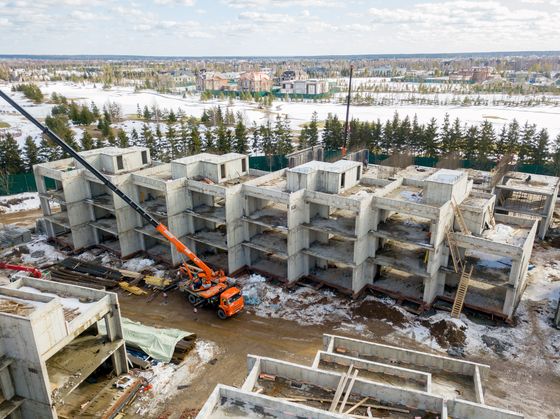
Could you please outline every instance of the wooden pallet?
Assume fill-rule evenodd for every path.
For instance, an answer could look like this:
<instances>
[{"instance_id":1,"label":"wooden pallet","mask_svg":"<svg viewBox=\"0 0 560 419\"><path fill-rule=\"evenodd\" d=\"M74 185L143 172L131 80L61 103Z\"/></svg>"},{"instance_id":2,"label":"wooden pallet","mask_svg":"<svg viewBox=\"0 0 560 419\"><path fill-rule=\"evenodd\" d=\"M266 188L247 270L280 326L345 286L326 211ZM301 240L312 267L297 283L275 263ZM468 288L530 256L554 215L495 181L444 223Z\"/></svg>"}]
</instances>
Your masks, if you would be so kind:
<instances>
[{"instance_id":1,"label":"wooden pallet","mask_svg":"<svg viewBox=\"0 0 560 419\"><path fill-rule=\"evenodd\" d=\"M473 265L471 265L469 270L467 270L467 266L464 266L459 283L455 297L451 313L451 316L455 318L459 318L462 311L468 288L473 269Z\"/></svg>"}]
</instances>

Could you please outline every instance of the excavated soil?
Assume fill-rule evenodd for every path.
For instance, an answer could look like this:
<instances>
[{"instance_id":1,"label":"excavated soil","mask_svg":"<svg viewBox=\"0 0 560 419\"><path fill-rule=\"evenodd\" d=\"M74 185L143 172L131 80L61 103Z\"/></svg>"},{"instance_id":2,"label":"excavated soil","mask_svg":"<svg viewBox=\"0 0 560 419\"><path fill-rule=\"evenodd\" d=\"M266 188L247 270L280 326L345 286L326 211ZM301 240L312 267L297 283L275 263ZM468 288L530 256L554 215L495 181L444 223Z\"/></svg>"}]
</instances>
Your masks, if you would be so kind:
<instances>
[{"instance_id":1,"label":"excavated soil","mask_svg":"<svg viewBox=\"0 0 560 419\"><path fill-rule=\"evenodd\" d=\"M366 318L375 318L389 321L395 326L400 327L408 323L408 321L404 314L395 307L391 307L380 301L372 300L367 300L354 310L354 314Z\"/></svg>"},{"instance_id":2,"label":"excavated soil","mask_svg":"<svg viewBox=\"0 0 560 419\"><path fill-rule=\"evenodd\" d=\"M434 323L430 323L427 319L420 322L420 323L429 329L432 336L441 347L445 349L452 347L464 347L466 343L466 335L464 331L466 329L457 327L454 323L443 320Z\"/></svg>"}]
</instances>

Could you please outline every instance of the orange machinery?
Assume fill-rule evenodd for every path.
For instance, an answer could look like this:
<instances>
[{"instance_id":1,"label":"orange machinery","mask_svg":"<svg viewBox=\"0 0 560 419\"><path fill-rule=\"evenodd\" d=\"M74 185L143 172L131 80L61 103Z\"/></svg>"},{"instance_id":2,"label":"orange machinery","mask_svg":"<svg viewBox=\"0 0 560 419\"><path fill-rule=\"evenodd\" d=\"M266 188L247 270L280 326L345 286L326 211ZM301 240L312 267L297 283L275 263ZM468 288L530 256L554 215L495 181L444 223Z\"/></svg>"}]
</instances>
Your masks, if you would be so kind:
<instances>
[{"instance_id":1,"label":"orange machinery","mask_svg":"<svg viewBox=\"0 0 560 419\"><path fill-rule=\"evenodd\" d=\"M218 307L218 316L223 319L230 317L243 309L244 301L239 289L229 284L229 279L222 270L214 271L209 267L193 252L169 231L167 227L156 219L125 193L118 188L106 177L57 135L47 127L42 124L0 89L0 96L37 127L44 134L95 176L107 187L136 211L175 246L178 252L187 257L201 270L197 273L192 273L188 265L184 262L181 270L188 274L188 279L178 287L188 294L188 300L198 305L211 305Z\"/></svg>"}]
</instances>

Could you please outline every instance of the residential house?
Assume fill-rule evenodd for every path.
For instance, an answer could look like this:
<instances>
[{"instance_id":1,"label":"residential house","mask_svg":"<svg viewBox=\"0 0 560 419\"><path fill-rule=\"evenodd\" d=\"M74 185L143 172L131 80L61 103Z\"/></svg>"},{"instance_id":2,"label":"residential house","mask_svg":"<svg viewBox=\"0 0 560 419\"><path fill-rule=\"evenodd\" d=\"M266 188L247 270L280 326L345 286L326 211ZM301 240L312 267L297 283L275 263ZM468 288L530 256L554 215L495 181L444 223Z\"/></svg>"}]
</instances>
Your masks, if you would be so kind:
<instances>
[{"instance_id":1,"label":"residential house","mask_svg":"<svg viewBox=\"0 0 560 419\"><path fill-rule=\"evenodd\" d=\"M238 82L238 90L244 92L267 92L271 90L272 86L272 79L266 74L262 72L258 72L247 72L240 75Z\"/></svg>"}]
</instances>

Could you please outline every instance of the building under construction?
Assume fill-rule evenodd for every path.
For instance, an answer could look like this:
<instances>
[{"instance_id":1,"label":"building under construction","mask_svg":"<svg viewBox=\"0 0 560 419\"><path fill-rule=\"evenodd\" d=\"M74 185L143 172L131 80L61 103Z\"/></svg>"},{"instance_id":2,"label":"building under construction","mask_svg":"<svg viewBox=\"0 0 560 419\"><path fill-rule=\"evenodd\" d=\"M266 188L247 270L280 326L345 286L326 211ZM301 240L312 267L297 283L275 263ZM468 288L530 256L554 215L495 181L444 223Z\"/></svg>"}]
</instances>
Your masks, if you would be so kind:
<instances>
[{"instance_id":1,"label":"building under construction","mask_svg":"<svg viewBox=\"0 0 560 419\"><path fill-rule=\"evenodd\" d=\"M458 316L463 306L511 319L526 285L526 276L535 236L544 237L551 220L559 186L559 178L518 173L501 168L493 173L410 166L403 169L364 164L362 158L326 162L297 158L289 159L292 167L274 172L250 170L247 155L231 153L219 156L205 153L178 159L166 164L152 161L148 149L133 147L128 149L106 148L80 153L93 165L161 221L181 240L212 265L232 274L244 268L278 279L291 286L304 281L333 288L356 297L368 289L411 303L421 310L439 300L452 305L453 314ZM96 178L71 158L34 166L44 216L41 226L50 238L75 250L99 245L125 258L141 253L175 266L182 260L173 246ZM319 154L312 150L312 159Z\"/></svg>"}]
</instances>

